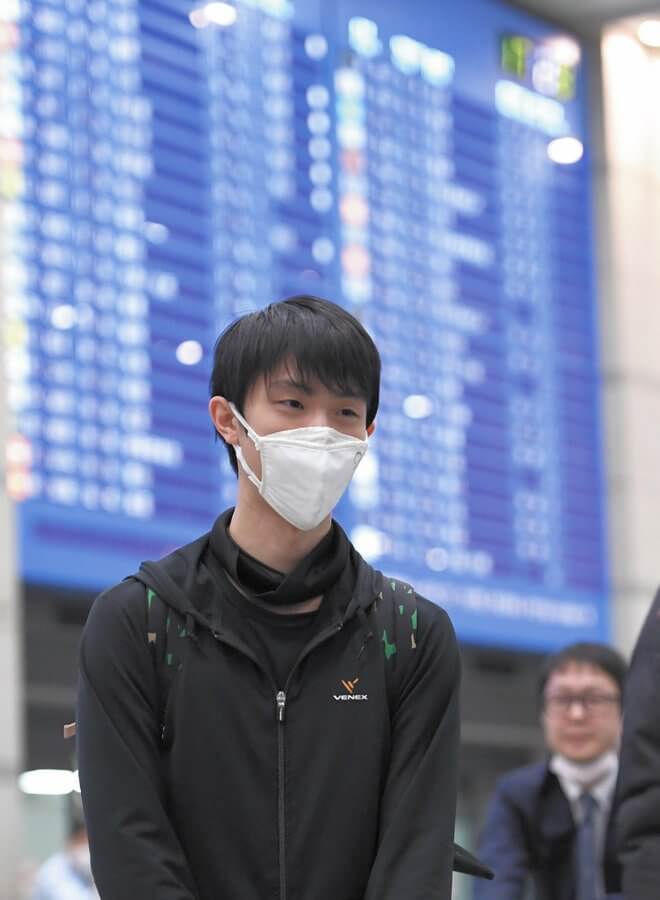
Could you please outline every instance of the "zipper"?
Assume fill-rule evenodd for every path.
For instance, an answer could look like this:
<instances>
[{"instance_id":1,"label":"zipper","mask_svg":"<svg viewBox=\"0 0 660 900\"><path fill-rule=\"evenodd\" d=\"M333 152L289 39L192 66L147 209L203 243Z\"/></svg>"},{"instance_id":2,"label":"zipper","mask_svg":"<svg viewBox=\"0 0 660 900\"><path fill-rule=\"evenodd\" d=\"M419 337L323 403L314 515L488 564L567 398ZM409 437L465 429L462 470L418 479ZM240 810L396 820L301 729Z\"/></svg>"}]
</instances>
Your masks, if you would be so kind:
<instances>
[{"instance_id":1,"label":"zipper","mask_svg":"<svg viewBox=\"0 0 660 900\"><path fill-rule=\"evenodd\" d=\"M287 893L286 864L286 813L285 778L285 753L284 736L285 716L288 688L293 675L300 664L315 648L341 630L343 623L338 623L327 629L319 635L302 650L287 678L285 689L277 692L276 697L278 732L278 812L279 834L280 886L280 900L286 900Z\"/></svg>"},{"instance_id":2,"label":"zipper","mask_svg":"<svg viewBox=\"0 0 660 900\"><path fill-rule=\"evenodd\" d=\"M280 723L284 723L284 713L286 701L286 695L284 691L278 691L276 696L276 700L278 712L278 720Z\"/></svg>"},{"instance_id":3,"label":"zipper","mask_svg":"<svg viewBox=\"0 0 660 900\"><path fill-rule=\"evenodd\" d=\"M285 782L285 754L284 731L288 687L292 677L301 662L317 647L342 629L344 622L339 622L326 629L303 649L290 672L284 690L278 690L269 672L264 668L248 646L217 631L213 631L214 639L230 646L251 659L270 681L275 691L278 755L278 839L280 882L280 900L286 900L287 883L286 872L286 805Z\"/></svg>"},{"instance_id":4,"label":"zipper","mask_svg":"<svg viewBox=\"0 0 660 900\"><path fill-rule=\"evenodd\" d=\"M286 900L286 890L287 886L286 873L286 836L285 771L284 721L286 702L286 692L279 690L276 696L278 728L278 833L280 888L280 900Z\"/></svg>"}]
</instances>

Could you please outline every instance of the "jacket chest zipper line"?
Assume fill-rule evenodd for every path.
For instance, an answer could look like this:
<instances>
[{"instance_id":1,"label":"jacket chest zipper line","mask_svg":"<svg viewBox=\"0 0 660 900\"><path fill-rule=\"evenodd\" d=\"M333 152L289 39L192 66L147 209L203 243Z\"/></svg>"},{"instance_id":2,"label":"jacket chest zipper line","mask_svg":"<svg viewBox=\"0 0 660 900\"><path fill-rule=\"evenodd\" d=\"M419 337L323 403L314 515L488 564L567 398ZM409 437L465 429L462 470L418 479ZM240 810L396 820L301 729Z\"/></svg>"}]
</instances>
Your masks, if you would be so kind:
<instances>
[{"instance_id":1,"label":"jacket chest zipper line","mask_svg":"<svg viewBox=\"0 0 660 900\"><path fill-rule=\"evenodd\" d=\"M284 690L278 690L271 676L247 646L238 641L234 641L217 631L213 631L213 636L217 641L225 644L242 653L254 662L270 681L275 693L277 713L278 775L278 811L280 896L279 900L286 900L287 881L286 876L286 826L285 761L284 731L287 696L286 692L292 677L300 663L318 646L339 632L344 625L340 621L325 631L314 641L305 647L290 672Z\"/></svg>"},{"instance_id":2,"label":"jacket chest zipper line","mask_svg":"<svg viewBox=\"0 0 660 900\"><path fill-rule=\"evenodd\" d=\"M286 900L286 857L285 786L284 732L284 721L286 702L286 695L284 691L278 691L276 695L278 731L278 810L279 854L280 900Z\"/></svg>"}]
</instances>

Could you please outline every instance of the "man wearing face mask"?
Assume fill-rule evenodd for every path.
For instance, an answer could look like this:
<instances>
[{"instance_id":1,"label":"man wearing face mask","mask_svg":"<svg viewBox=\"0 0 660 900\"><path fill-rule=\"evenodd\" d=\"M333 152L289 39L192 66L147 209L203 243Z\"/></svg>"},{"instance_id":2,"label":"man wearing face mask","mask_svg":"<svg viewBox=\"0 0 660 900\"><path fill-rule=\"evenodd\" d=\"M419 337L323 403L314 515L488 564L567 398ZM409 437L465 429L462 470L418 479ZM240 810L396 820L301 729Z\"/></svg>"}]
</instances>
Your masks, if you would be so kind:
<instances>
[{"instance_id":1,"label":"man wearing face mask","mask_svg":"<svg viewBox=\"0 0 660 900\"><path fill-rule=\"evenodd\" d=\"M64 850L50 857L38 871L29 900L100 900L94 884L90 864L90 854L85 824L77 817L72 825L68 842Z\"/></svg>"},{"instance_id":2,"label":"man wearing face mask","mask_svg":"<svg viewBox=\"0 0 660 900\"><path fill-rule=\"evenodd\" d=\"M378 405L380 361L376 346L357 320L338 306L316 298L294 297L237 320L217 340L211 382L210 416L238 477L237 505L220 515L210 532L99 596L92 610L82 641L78 714L78 755L94 872L103 900L266 900L450 900L457 776L459 657L447 614L401 583L383 577L362 560L331 514L368 449Z\"/></svg>"},{"instance_id":3,"label":"man wearing face mask","mask_svg":"<svg viewBox=\"0 0 660 900\"><path fill-rule=\"evenodd\" d=\"M548 658L540 674L539 693L544 734L549 754L546 760L512 771L499 779L479 844L480 857L494 869L494 881L475 885L474 900L524 900L529 884L533 883L535 900L622 900L619 894L606 894L604 860L612 840L611 809L617 775L619 743L622 723L621 704L627 665L618 652L602 643L576 643Z\"/></svg>"}]
</instances>

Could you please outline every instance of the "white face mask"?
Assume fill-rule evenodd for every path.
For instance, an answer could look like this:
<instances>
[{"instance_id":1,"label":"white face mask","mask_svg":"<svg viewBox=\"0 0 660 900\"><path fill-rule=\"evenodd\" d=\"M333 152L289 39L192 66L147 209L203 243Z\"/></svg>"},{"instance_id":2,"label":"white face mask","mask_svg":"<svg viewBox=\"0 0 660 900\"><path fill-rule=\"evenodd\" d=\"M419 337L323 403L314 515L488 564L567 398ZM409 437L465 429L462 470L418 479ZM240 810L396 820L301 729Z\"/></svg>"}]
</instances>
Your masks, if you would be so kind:
<instances>
[{"instance_id":1,"label":"white face mask","mask_svg":"<svg viewBox=\"0 0 660 900\"><path fill-rule=\"evenodd\" d=\"M229 404L233 413L246 429L261 458L261 481L257 478L247 462L239 445L234 448L240 465L266 502L283 518L298 529L308 531L319 525L330 513L346 489L358 465L367 451L369 442L349 436L327 426L302 427L278 432L263 436L258 436L233 405Z\"/></svg>"}]
</instances>

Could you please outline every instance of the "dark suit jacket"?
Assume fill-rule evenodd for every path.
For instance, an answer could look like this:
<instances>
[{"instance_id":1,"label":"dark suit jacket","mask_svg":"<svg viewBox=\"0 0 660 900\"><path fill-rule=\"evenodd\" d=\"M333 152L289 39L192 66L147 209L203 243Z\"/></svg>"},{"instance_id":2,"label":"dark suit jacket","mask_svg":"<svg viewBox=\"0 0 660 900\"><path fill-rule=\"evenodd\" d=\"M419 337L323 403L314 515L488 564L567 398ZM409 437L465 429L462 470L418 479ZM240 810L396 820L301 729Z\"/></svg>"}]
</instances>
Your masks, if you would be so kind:
<instances>
[{"instance_id":1,"label":"dark suit jacket","mask_svg":"<svg viewBox=\"0 0 660 900\"><path fill-rule=\"evenodd\" d=\"M478 848L478 857L495 871L494 881L474 883L474 900L523 900L527 883L531 879L535 888L535 900L576 900L574 849L576 830L569 803L555 775L549 771L546 761L511 771L498 781Z\"/></svg>"},{"instance_id":2,"label":"dark suit jacket","mask_svg":"<svg viewBox=\"0 0 660 900\"><path fill-rule=\"evenodd\" d=\"M656 595L635 647L624 695L624 722L619 774L612 816L614 821L613 838L614 855L622 864L623 894L626 900L658 900L660 896L660 589ZM608 885L613 890L618 884L615 872L608 872Z\"/></svg>"}]
</instances>

